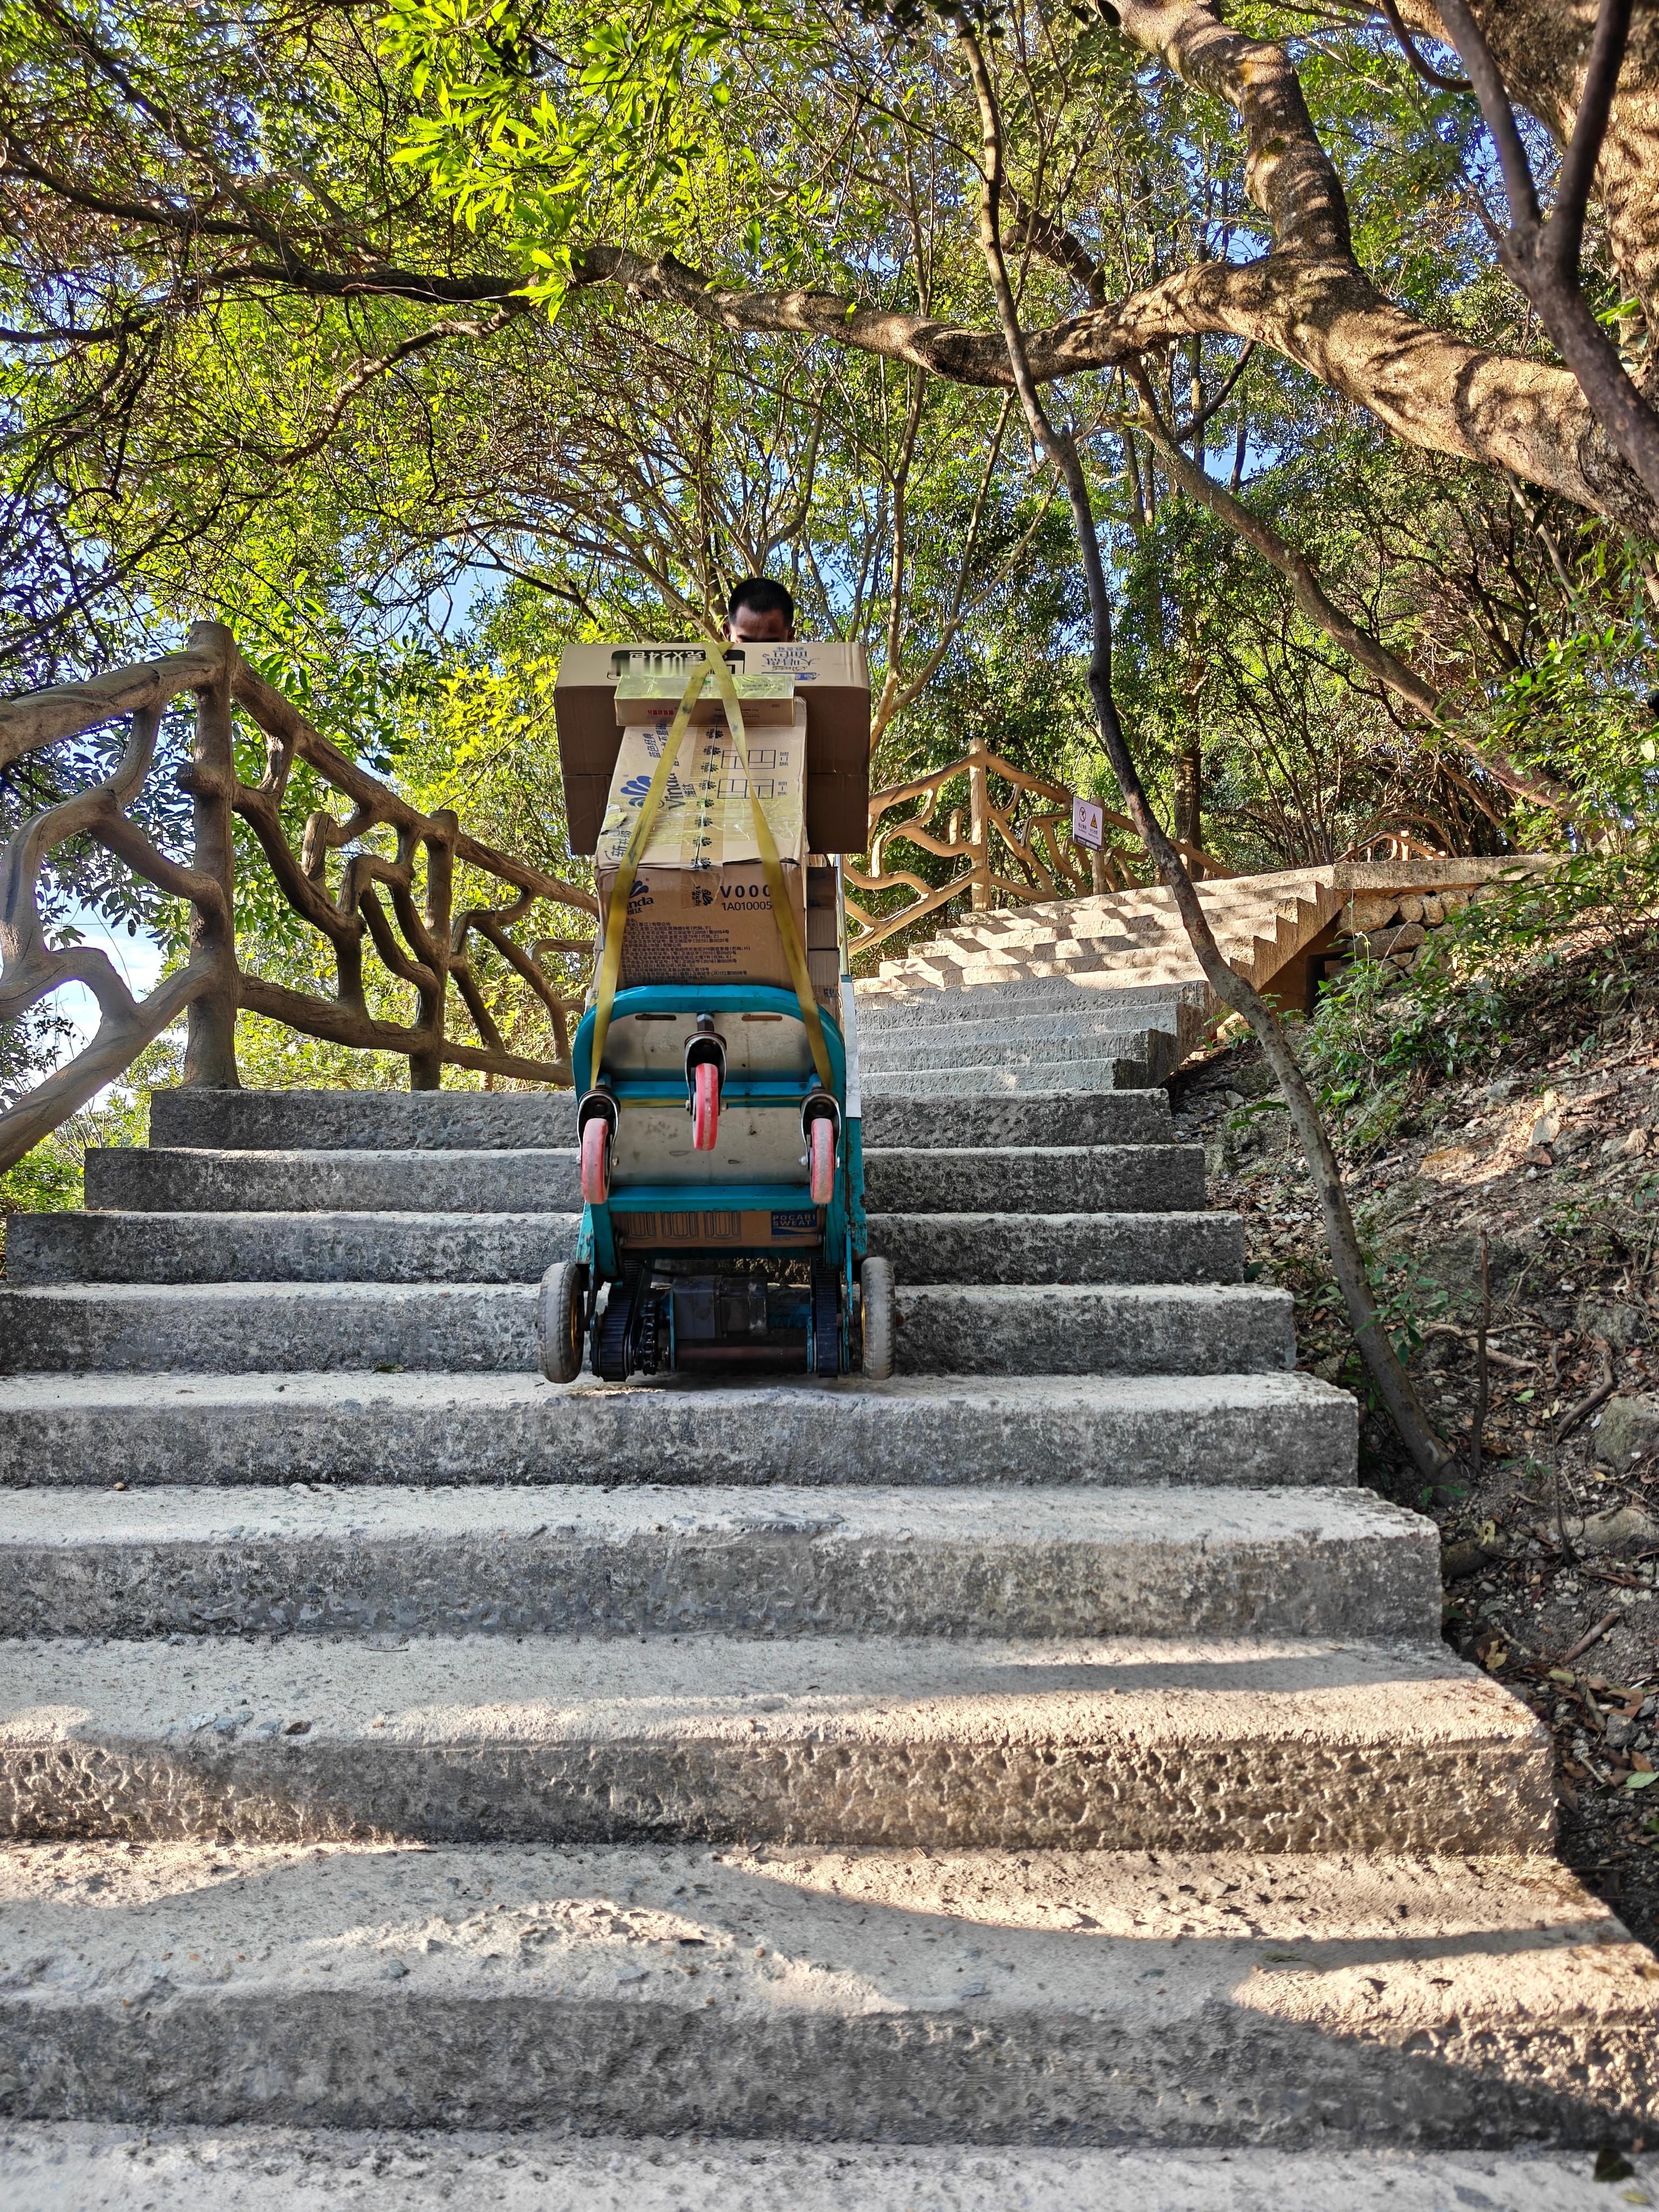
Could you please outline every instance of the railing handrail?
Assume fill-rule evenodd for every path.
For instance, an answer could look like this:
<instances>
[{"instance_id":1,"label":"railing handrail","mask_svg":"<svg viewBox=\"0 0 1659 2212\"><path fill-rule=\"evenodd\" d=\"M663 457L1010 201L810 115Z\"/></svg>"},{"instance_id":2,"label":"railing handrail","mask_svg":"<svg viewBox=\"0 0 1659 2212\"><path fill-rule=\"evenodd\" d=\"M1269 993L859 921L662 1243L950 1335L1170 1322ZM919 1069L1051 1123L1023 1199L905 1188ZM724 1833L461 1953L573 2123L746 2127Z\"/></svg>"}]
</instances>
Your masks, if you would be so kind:
<instances>
[{"instance_id":1,"label":"railing handrail","mask_svg":"<svg viewBox=\"0 0 1659 2212\"><path fill-rule=\"evenodd\" d=\"M595 914L592 894L466 834L450 809L428 815L347 757L242 659L228 628L204 623L193 629L184 651L0 703L0 766L126 715L131 729L118 763L103 780L27 819L0 856L0 1018L15 1018L69 983L82 983L97 998L101 1019L91 1043L0 1116L0 1172L127 1066L140 1050L185 1012L190 1020L184 1079L191 1086L235 1087L234 1022L242 1006L329 1042L406 1054L414 1087L436 1087L443 1065L567 1085L571 1080L567 1013L576 1006L539 967L539 953L572 940L540 937L528 951L507 933L538 899ZM70 836L91 835L135 872L191 907L189 959L140 1002L96 945L49 946L38 907L39 877L50 852ZM336 996L328 1000L242 971L235 957L234 818L247 821L287 903L331 943L336 966ZM161 851L125 811L149 776L165 705L187 691L198 700L192 759L178 778L194 802L195 862L187 867ZM556 1059L534 1060L510 1052L485 1001L467 946L475 931L539 998L555 1036ZM349 820L313 811L296 855L282 820L282 802L296 759L352 803ZM415 1025L386 1022L370 1012L363 991L362 953L365 935L389 972L415 987L419 1013ZM232 745L232 704L240 705L266 739L265 771L257 786L240 781ZM501 905L452 909L456 863L496 879L515 896ZM380 828L396 835L396 857L359 849L347 860L337 896L327 890L328 854ZM480 1042L473 1046L447 1036L447 994L453 981ZM426 883L417 901L415 863L423 850Z\"/></svg>"}]
</instances>

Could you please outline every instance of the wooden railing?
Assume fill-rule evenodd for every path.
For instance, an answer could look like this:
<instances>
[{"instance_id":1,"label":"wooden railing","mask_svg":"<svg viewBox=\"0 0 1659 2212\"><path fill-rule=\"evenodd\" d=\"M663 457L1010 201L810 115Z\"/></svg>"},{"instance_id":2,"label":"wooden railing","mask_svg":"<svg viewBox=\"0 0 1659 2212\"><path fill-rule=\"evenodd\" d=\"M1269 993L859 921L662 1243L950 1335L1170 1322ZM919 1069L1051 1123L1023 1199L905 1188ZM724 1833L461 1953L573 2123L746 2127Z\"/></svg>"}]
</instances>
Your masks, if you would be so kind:
<instances>
[{"instance_id":1,"label":"wooden railing","mask_svg":"<svg viewBox=\"0 0 1659 2212\"><path fill-rule=\"evenodd\" d=\"M923 777L872 795L868 871L847 866L848 896L849 946L855 963L898 933L966 893L973 913L1002 905L1136 888L1146 879L1146 865L1133 823L1124 816L1103 808L1103 822L1133 842L1133 860L1121 849L1091 850L1072 842L1073 794L1069 789L1025 772L980 744L961 757ZM906 843L957 866L945 880L937 882L891 861L890 848ZM1196 878L1213 878L1227 872L1197 848L1176 841ZM873 908L867 895L909 890L913 896ZM914 810L896 821L884 818L905 805ZM993 783L1006 787L1011 795L999 804Z\"/></svg>"},{"instance_id":2,"label":"wooden railing","mask_svg":"<svg viewBox=\"0 0 1659 2212\"><path fill-rule=\"evenodd\" d=\"M423 814L338 750L243 659L228 628L208 623L196 626L183 653L0 704L0 766L127 716L126 748L109 776L27 820L0 856L0 1021L15 1021L67 985L82 984L96 999L101 1019L90 1044L0 1115L0 1172L123 1071L145 1045L187 1013L186 1085L236 1086L235 1020L243 1007L334 1043L406 1055L412 1089L437 1088L444 1065L567 1085L571 1080L567 1015L580 1005L540 964L546 951L590 951L591 936L539 937L526 945L509 933L541 902L592 915L590 894L468 836L451 810ZM50 946L39 908L40 873L51 853L69 838L93 838L145 880L191 906L188 960L137 1001L106 954L90 945ZM337 975L334 997L318 997L241 970L234 924L234 816L248 823L284 901L329 942ZM193 799L194 854L190 866L166 855L126 812L150 776L163 711L172 698L195 694L193 757L177 781ZM528 1059L510 1053L485 999L468 943L475 935L492 947L546 1011L556 1057ZM295 761L302 761L351 805L344 820L320 809L309 814L296 855L283 821L283 800ZM409 1026L376 1018L365 997L364 950L416 994L416 1020ZM233 710L238 707L264 736L266 768L257 787L239 780L233 750ZM457 869L470 870L504 894L455 909ZM460 1042L447 1033L453 985L478 1042ZM392 832L393 850L376 853L362 842L377 830ZM330 855L347 848L336 891L328 883Z\"/></svg>"}]
</instances>

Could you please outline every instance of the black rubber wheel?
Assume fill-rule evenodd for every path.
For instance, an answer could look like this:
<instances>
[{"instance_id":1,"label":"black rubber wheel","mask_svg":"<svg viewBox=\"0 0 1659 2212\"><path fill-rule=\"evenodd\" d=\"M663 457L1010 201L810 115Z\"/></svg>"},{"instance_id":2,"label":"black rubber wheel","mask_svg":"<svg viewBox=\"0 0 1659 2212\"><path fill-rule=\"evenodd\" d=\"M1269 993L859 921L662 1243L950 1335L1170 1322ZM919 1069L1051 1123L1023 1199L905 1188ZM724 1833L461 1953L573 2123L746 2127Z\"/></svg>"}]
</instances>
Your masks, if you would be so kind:
<instances>
[{"instance_id":1,"label":"black rubber wheel","mask_svg":"<svg viewBox=\"0 0 1659 2212\"><path fill-rule=\"evenodd\" d=\"M630 1371L635 1285L631 1282L612 1282L605 1310L599 1320L595 1370L601 1380L616 1382L625 1382Z\"/></svg>"},{"instance_id":2,"label":"black rubber wheel","mask_svg":"<svg viewBox=\"0 0 1659 2212\"><path fill-rule=\"evenodd\" d=\"M812 1285L813 1344L813 1372L821 1376L836 1376L841 1371L840 1285L836 1271L824 1265L814 1268Z\"/></svg>"},{"instance_id":3,"label":"black rubber wheel","mask_svg":"<svg viewBox=\"0 0 1659 2212\"><path fill-rule=\"evenodd\" d=\"M888 1379L893 1372L895 1314L894 1276L890 1261L871 1256L863 1261L860 1272L862 1313L862 1370L866 1379Z\"/></svg>"},{"instance_id":4,"label":"black rubber wheel","mask_svg":"<svg viewBox=\"0 0 1659 2212\"><path fill-rule=\"evenodd\" d=\"M573 1382L581 1372L584 1354L587 1269L569 1261L551 1265L542 1278L538 1309L541 1370L548 1380L561 1384Z\"/></svg>"}]
</instances>

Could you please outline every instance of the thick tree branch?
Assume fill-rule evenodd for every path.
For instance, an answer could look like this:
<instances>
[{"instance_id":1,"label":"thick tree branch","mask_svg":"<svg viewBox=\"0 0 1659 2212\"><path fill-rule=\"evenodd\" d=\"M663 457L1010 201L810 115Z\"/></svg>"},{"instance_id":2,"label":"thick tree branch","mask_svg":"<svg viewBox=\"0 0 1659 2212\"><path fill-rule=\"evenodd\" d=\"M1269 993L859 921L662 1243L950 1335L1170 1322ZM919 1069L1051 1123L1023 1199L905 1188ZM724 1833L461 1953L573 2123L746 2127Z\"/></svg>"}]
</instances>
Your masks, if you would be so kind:
<instances>
[{"instance_id":1,"label":"thick tree branch","mask_svg":"<svg viewBox=\"0 0 1659 2212\"><path fill-rule=\"evenodd\" d=\"M1089 678L1104 747L1132 819L1182 919L1200 966L1217 998L1246 1019L1278 1081L1320 1196L1334 1266L1365 1364L1416 1466L1432 1481L1450 1457L1435 1437L1376 1309L1334 1152L1305 1078L1273 1009L1223 957L1188 869L1152 810L1117 713L1111 680L1111 608L1086 477L1075 441L1051 422L1027 360L1000 235L1000 188L1003 156L995 95L983 54L970 27L958 21L956 28L979 104L983 139L980 237L1014 380L1034 440L1063 478L1069 495L1090 601L1094 644Z\"/></svg>"}]
</instances>

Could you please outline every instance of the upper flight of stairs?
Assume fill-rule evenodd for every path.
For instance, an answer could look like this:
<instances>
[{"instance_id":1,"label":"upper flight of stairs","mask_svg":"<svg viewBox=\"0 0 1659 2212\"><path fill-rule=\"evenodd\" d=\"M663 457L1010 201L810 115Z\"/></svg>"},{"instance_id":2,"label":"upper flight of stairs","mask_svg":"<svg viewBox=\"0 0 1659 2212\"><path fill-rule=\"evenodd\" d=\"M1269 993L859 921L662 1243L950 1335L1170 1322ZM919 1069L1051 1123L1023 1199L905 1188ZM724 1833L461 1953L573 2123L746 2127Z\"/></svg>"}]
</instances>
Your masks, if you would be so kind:
<instances>
[{"instance_id":1,"label":"upper flight of stairs","mask_svg":"<svg viewBox=\"0 0 1659 2212\"><path fill-rule=\"evenodd\" d=\"M1239 1222L1204 1210L1200 1152L1174 1142L1151 1018L1116 1005L1088 1058L1036 1053L1079 1032L1027 1009L1047 980L861 993L872 1247L894 1259L901 1320L896 1380L545 1384L534 1371L533 1284L576 1228L569 1097L169 1093L155 1100L150 1149L91 1156L86 1212L11 1223L0 1334L0 2113L14 2123L563 2129L580 2134L880 2144L1315 2148L1596 2143L1639 2132L1651 2100L1659 1967L1553 1859L1550 1744L1526 1707L1444 1648L1433 1526L1357 1486L1354 1402L1296 1369L1289 1297L1245 1280Z\"/></svg>"},{"instance_id":2,"label":"upper flight of stairs","mask_svg":"<svg viewBox=\"0 0 1659 2212\"><path fill-rule=\"evenodd\" d=\"M937 1085L952 1091L1009 1091L1161 1083L1204 1037L1224 1010L1206 983L1168 890L1152 888L1043 902L977 915L880 966L876 985L885 1002L866 1057L896 1088L928 1097ZM1222 953L1243 975L1298 1011L1309 1003L1308 956L1325 945L1350 900L1386 889L1468 890L1533 860L1429 859L1390 862L1344 862L1201 883L1197 891ZM927 1008L918 1031L911 1009Z\"/></svg>"}]
</instances>

